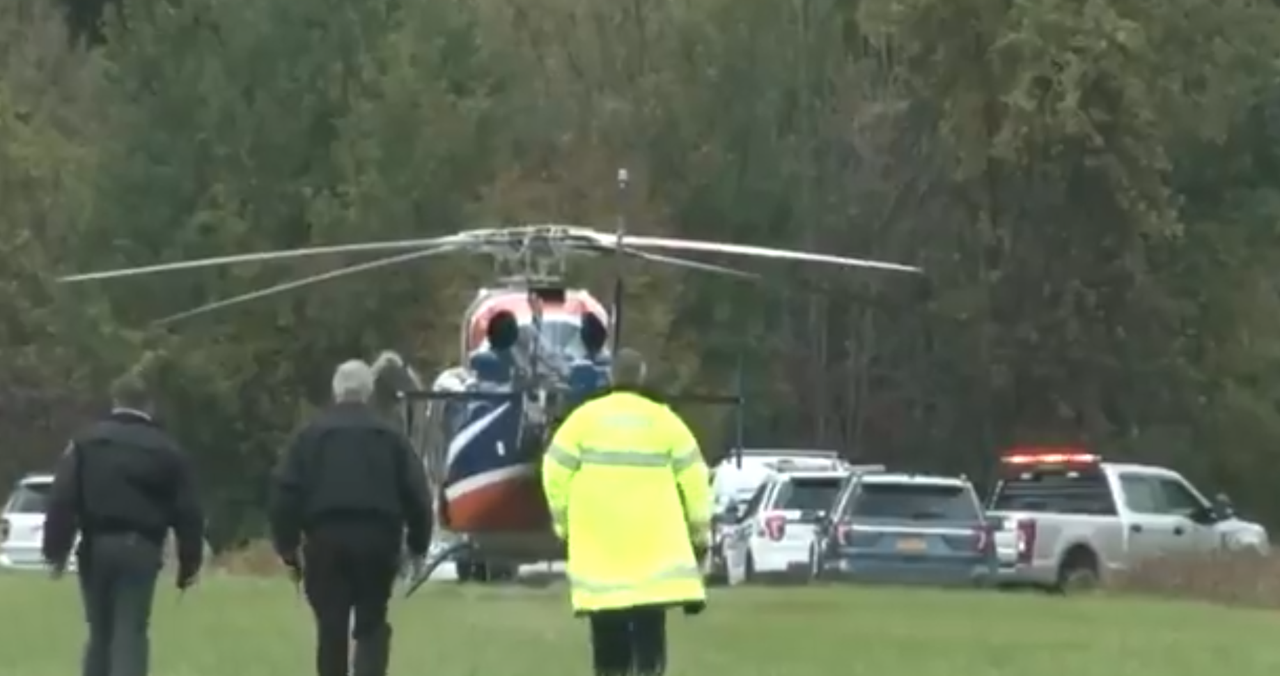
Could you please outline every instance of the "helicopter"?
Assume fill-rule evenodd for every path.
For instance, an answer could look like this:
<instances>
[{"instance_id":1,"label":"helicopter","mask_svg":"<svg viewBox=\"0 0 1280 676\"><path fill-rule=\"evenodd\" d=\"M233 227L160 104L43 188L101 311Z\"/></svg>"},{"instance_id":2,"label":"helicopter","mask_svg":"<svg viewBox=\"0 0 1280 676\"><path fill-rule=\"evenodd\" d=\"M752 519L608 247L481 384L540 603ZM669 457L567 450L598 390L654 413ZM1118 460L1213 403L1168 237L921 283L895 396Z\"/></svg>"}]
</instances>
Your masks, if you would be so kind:
<instances>
[{"instance_id":1,"label":"helicopter","mask_svg":"<svg viewBox=\"0 0 1280 676\"><path fill-rule=\"evenodd\" d=\"M391 388L401 407L400 420L419 454L434 497L436 531L446 534L444 547L434 552L418 577L408 581L407 597L441 565L453 560L459 581L496 581L513 578L522 564L564 560L566 547L554 534L538 474L541 456L556 426L577 403L608 387L610 355L618 350L623 326L624 277L621 263L632 259L769 284L775 282L757 273L675 254L712 254L792 261L920 275L921 268L894 263L739 244L630 234L622 215L613 233L574 225L545 224L471 230L439 237L321 246L190 260L65 276L58 281L76 283L205 268L349 253L394 252L389 256L320 273L210 303L157 320L160 326L323 282L442 255L466 253L492 258L494 282L478 291L460 320L458 364L441 371L430 384L395 352L383 352L372 364L380 385ZM615 274L610 308L587 290L568 283L569 259L611 257ZM737 448L743 448L741 375L734 393L660 393L669 404L704 403L736 407ZM626 190L627 171L618 171L619 189Z\"/></svg>"}]
</instances>

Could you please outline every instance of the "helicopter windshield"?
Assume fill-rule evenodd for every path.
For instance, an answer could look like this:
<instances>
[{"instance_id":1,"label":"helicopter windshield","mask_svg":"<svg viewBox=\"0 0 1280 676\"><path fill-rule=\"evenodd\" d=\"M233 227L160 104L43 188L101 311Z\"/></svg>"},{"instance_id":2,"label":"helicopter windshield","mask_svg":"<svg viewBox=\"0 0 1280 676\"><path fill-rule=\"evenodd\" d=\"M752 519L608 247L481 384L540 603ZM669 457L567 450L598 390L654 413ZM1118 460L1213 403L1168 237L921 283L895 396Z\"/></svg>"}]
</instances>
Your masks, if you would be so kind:
<instances>
[{"instance_id":1,"label":"helicopter windshield","mask_svg":"<svg viewBox=\"0 0 1280 676\"><path fill-rule=\"evenodd\" d=\"M546 356L554 355L567 363L586 357L586 350L581 338L578 318L572 317L550 315L543 318L537 338L540 343L539 351ZM535 328L531 324L522 327L522 334L532 337Z\"/></svg>"}]
</instances>

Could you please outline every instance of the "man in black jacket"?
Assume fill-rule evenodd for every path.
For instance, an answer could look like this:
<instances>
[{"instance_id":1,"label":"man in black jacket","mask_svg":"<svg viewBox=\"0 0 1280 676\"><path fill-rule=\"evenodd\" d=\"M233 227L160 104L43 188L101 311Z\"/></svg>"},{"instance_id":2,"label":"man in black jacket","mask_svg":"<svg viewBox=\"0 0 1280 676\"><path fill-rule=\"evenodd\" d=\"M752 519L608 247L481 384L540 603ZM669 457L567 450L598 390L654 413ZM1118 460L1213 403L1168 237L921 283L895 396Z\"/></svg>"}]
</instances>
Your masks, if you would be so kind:
<instances>
[{"instance_id":1,"label":"man in black jacket","mask_svg":"<svg viewBox=\"0 0 1280 676\"><path fill-rule=\"evenodd\" d=\"M419 560L427 554L431 533L431 505L424 470L408 439L370 407L375 378L369 365L355 359L339 366L332 381L335 404L321 413L296 435L273 475L271 514L274 546L285 565L301 578L317 624L316 668L318 676L346 676L348 672L348 630L354 613L354 676L386 676L390 652L391 629L387 621L388 604L401 563L402 539L410 554Z\"/></svg>"},{"instance_id":2,"label":"man in black jacket","mask_svg":"<svg viewBox=\"0 0 1280 676\"><path fill-rule=\"evenodd\" d=\"M43 555L57 577L65 570L78 532L81 539L76 551L82 600L89 630L83 661L83 676L146 676L149 670L149 619L166 537L171 528L177 538L178 588L184 590L194 584L203 562L204 522L189 461L177 444L152 418L149 395L139 377L124 376L112 386L112 413L73 438L59 462L44 525Z\"/></svg>"}]
</instances>

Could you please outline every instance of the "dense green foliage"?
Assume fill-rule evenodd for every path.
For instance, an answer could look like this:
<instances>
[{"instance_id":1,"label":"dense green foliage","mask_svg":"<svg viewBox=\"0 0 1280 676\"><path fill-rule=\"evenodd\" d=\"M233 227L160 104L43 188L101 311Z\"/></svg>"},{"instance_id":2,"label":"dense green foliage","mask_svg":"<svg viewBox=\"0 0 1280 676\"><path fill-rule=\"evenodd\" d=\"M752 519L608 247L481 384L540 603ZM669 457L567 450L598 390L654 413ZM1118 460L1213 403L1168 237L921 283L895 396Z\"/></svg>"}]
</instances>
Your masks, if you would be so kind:
<instances>
[{"instance_id":1,"label":"dense green foliage","mask_svg":"<svg viewBox=\"0 0 1280 676\"><path fill-rule=\"evenodd\" d=\"M410 353L428 372L456 358L456 318L485 270L464 259L376 273L152 331L147 321L338 262L236 268L101 285L55 286L57 273L270 248L443 233L482 224L548 220L609 226L618 209L613 171L628 166L636 184L629 208L636 230L821 250L921 264L930 273L928 294L893 275L769 267L780 283L768 291L636 266L627 340L662 358L664 376L681 385L727 388L739 357L747 364L748 443L835 444L867 458L987 473L996 450L1014 442L1084 441L1108 452L1174 464L1207 485L1225 488L1249 510L1279 521L1280 307L1275 276L1280 210L1280 7L1246 0L856 0L644 2L449 0L127 2L99 48L71 48L51 0L11 0L0 5L0 213L3 472L39 467L111 374L149 350L162 352L166 415L202 459L221 541L254 532L264 470L307 403L319 400L335 360L388 347ZM729 425L722 414L697 413L709 449L720 448ZM784 281L802 277L829 291L818 295Z\"/></svg>"}]
</instances>

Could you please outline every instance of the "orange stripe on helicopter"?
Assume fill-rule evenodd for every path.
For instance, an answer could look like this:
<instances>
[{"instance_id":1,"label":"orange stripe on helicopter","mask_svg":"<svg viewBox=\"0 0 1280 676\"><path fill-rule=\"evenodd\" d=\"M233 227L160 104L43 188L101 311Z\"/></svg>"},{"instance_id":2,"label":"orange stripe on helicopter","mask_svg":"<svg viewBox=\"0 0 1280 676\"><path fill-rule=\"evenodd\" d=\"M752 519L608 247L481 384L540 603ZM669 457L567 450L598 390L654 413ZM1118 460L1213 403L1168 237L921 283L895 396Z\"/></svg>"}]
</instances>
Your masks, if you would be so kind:
<instances>
[{"instance_id":1,"label":"orange stripe on helicopter","mask_svg":"<svg viewBox=\"0 0 1280 676\"><path fill-rule=\"evenodd\" d=\"M513 313L520 325L526 325L532 321L533 310L529 294L523 291L514 290L495 293L481 302L469 320L468 343L468 350L475 350L486 340L486 327L494 315L503 310ZM603 305L586 290L567 290L564 303L541 301L543 316L552 314L580 316L587 312L593 313L607 325L608 321L607 313Z\"/></svg>"}]
</instances>

